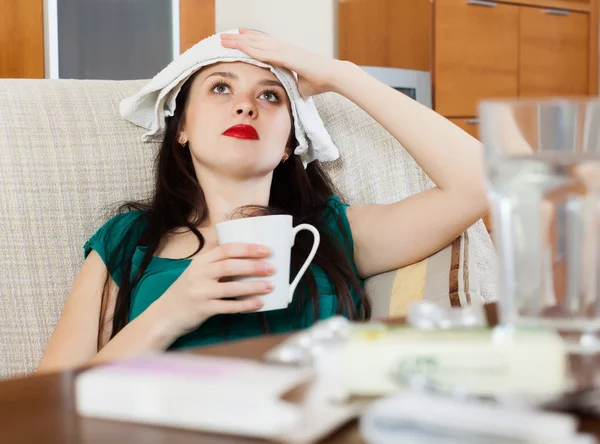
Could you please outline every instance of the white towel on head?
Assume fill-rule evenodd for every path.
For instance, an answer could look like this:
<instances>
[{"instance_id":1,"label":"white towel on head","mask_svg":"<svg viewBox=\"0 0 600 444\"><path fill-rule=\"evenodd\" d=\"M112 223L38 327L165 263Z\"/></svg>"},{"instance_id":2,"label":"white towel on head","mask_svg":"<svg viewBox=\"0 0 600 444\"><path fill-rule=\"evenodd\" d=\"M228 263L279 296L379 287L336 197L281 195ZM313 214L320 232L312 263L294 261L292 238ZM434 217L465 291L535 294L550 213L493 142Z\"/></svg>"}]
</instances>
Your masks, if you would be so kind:
<instances>
[{"instance_id":1,"label":"white towel on head","mask_svg":"<svg viewBox=\"0 0 600 444\"><path fill-rule=\"evenodd\" d=\"M263 63L236 49L224 48L221 43L220 34L216 34L201 41L178 57L160 72L136 94L121 101L120 106L121 116L133 123L149 130L142 138L143 142L160 141L164 135L166 125L165 118L175 115L176 98L182 86L191 75L204 66L222 62L243 62L270 69L282 83L290 99L295 128L295 135L298 145L293 152L302 158L304 167L313 160L330 161L339 158L339 152L326 129L311 98L304 100L299 92L295 74L289 70ZM238 29L224 32L227 33L239 33Z\"/></svg>"}]
</instances>

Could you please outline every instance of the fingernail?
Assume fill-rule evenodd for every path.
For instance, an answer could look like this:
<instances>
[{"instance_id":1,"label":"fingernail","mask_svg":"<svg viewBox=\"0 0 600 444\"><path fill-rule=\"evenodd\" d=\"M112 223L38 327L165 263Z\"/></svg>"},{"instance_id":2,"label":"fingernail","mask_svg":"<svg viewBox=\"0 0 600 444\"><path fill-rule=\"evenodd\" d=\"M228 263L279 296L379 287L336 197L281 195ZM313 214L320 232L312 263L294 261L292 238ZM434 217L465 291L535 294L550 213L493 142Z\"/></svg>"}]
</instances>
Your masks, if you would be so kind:
<instances>
[{"instance_id":1,"label":"fingernail","mask_svg":"<svg viewBox=\"0 0 600 444\"><path fill-rule=\"evenodd\" d=\"M271 282L266 282L265 285L265 289L268 290L272 290L274 288L274 284Z\"/></svg>"},{"instance_id":2,"label":"fingernail","mask_svg":"<svg viewBox=\"0 0 600 444\"><path fill-rule=\"evenodd\" d=\"M258 252L261 254L266 254L270 252L270 249L268 247L264 246L258 246Z\"/></svg>"},{"instance_id":3,"label":"fingernail","mask_svg":"<svg viewBox=\"0 0 600 444\"><path fill-rule=\"evenodd\" d=\"M265 271L269 273L273 273L275 271L275 267L271 264L270 263L266 263L265 266Z\"/></svg>"}]
</instances>

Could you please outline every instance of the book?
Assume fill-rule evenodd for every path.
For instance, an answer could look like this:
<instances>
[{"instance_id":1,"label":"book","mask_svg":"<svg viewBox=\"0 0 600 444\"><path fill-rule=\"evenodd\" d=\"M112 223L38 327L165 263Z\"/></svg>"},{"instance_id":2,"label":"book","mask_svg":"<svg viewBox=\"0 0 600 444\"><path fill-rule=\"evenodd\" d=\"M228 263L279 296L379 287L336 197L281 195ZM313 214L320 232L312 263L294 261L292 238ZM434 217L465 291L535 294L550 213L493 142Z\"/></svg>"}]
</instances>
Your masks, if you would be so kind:
<instances>
[{"instance_id":1,"label":"book","mask_svg":"<svg viewBox=\"0 0 600 444\"><path fill-rule=\"evenodd\" d=\"M249 360L176 353L160 353L140 356L104 365L88 370L77 376L75 383L76 411L82 416L121 421L143 423L268 439L280 436L300 423L303 417L302 406L283 399L286 393L313 378L313 371L306 368L280 366Z\"/></svg>"},{"instance_id":2,"label":"book","mask_svg":"<svg viewBox=\"0 0 600 444\"><path fill-rule=\"evenodd\" d=\"M352 325L351 333L341 352L342 383L349 396L382 396L403 390L412 376L417 375L427 378L436 385L439 390L461 390L475 395L496 396L515 394L543 398L560 394L566 388L568 363L566 348L560 335L554 331L542 329L517 329L510 331L499 328L490 329L485 328L454 330L423 330L400 326L388 326L381 324Z\"/></svg>"}]
</instances>

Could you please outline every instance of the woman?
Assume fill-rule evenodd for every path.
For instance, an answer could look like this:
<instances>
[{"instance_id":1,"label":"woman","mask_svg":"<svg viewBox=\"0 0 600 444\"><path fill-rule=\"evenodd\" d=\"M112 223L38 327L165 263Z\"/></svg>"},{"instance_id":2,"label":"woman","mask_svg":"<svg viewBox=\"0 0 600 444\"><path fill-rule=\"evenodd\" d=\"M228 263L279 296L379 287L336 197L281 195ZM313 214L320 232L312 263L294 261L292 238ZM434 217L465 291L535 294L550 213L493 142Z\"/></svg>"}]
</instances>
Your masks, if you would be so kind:
<instances>
[{"instance_id":1,"label":"woman","mask_svg":"<svg viewBox=\"0 0 600 444\"><path fill-rule=\"evenodd\" d=\"M272 71L245 63L222 63L206 66L189 78L178 94L175 115L167 119L164 139L157 160L155 193L148 204L132 203L129 211L114 217L85 244L86 258L69 295L61 317L39 365L39 371L62 369L146 352L208 344L224 340L299 329L340 312L351 319L368 319L371 311L362 286L365 278L419 261L445 246L484 215L487 207L480 143L450 122L402 94L373 79L352 63L321 57L257 31L221 36L224 48L237 48L258 61L287 68L299 74L299 91L306 97L331 90L344 95L366 111L404 146L437 186L432 189L390 205L345 206L316 160L306 167L292 151L294 137L289 98ZM257 314L262 302L256 297L233 300L232 296L257 296L271 291L267 281L243 282L230 281L231 276L269 276L273 271L264 260L270 253L259 245L217 245L214 225L240 211L293 214L294 224L308 222L320 228L322 244L289 309ZM292 253L292 268L297 268L306 256L313 239L299 236Z\"/></svg>"}]
</instances>

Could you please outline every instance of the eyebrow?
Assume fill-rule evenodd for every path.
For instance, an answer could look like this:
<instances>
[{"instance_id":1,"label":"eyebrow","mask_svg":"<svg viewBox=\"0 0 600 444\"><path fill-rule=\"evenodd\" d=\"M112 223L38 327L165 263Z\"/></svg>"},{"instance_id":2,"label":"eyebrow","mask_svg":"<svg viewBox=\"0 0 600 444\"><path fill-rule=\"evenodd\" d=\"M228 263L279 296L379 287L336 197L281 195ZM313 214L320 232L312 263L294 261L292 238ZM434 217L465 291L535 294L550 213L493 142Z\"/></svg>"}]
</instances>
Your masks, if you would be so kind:
<instances>
[{"instance_id":1,"label":"eyebrow","mask_svg":"<svg viewBox=\"0 0 600 444\"><path fill-rule=\"evenodd\" d=\"M218 76L226 78L233 80L240 80L236 73L230 72L219 72L214 72L207 76L206 80L207 79L214 76ZM259 82L258 85L263 86L274 86L284 88L282 84L279 81L270 79L264 79Z\"/></svg>"}]
</instances>

